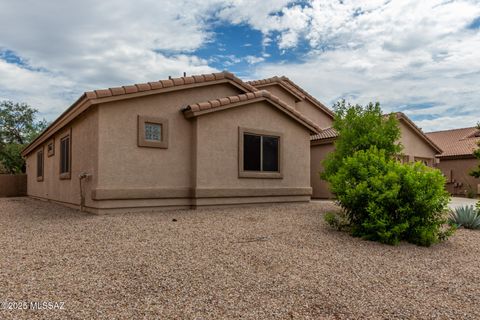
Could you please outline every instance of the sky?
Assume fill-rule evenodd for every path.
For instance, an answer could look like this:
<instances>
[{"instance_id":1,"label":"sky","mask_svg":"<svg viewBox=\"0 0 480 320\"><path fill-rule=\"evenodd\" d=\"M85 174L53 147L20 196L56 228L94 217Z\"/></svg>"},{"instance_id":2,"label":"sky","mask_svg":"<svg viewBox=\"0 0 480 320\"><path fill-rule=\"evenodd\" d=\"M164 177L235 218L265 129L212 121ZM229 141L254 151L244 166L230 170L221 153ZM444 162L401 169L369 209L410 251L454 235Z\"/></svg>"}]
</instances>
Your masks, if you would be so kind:
<instances>
[{"instance_id":1,"label":"sky","mask_svg":"<svg viewBox=\"0 0 480 320\"><path fill-rule=\"evenodd\" d=\"M271 0L254 1L240 0L177 0L173 1L145 0L128 1L124 0L47 0L0 0L0 99L27 103L38 109L41 117L51 121L72 104L84 91L156 80L179 76L228 70L245 80L250 80L285 75L328 106L341 99L354 103L380 102L385 112L402 111L427 132L475 125L480 119L480 0L321 0L305 1Z\"/></svg>"}]
</instances>

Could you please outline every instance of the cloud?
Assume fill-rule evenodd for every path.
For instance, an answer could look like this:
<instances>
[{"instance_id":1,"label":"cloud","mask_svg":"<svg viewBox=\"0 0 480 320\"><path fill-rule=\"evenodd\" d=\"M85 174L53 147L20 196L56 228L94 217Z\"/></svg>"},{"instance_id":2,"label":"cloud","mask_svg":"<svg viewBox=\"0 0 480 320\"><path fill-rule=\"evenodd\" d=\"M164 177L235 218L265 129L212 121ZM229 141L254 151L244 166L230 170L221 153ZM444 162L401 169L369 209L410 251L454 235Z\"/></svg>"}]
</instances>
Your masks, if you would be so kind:
<instances>
[{"instance_id":1,"label":"cloud","mask_svg":"<svg viewBox=\"0 0 480 320\"><path fill-rule=\"evenodd\" d=\"M331 104L338 99L346 98L356 102L380 101L388 112L403 107L404 112L427 130L474 125L480 118L480 60L477 55L480 50L480 32L469 27L480 14L480 4L474 1L344 1L340 4L332 1L314 1L311 6L302 9L310 22L304 29L294 31L309 41L312 48L304 61L280 64L266 63L256 67L256 77L268 77L274 75L285 74L300 84L325 103ZM431 103L430 107L420 109L407 106L427 102ZM430 115L436 119L424 120L421 115Z\"/></svg>"}]
</instances>

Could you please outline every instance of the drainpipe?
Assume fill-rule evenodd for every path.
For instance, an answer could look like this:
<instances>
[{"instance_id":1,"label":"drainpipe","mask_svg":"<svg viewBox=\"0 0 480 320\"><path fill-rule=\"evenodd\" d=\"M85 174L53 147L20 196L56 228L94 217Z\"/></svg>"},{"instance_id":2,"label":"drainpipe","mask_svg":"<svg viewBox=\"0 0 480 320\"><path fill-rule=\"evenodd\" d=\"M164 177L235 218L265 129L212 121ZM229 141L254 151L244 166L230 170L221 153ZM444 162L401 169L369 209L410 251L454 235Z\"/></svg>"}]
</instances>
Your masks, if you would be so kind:
<instances>
[{"instance_id":1,"label":"drainpipe","mask_svg":"<svg viewBox=\"0 0 480 320\"><path fill-rule=\"evenodd\" d=\"M80 209L83 213L85 205L85 194L82 181L84 180L88 180L92 175L86 172L81 172L83 173L80 173L78 177L79 177L80 191L80 198L81 196L80 203Z\"/></svg>"}]
</instances>

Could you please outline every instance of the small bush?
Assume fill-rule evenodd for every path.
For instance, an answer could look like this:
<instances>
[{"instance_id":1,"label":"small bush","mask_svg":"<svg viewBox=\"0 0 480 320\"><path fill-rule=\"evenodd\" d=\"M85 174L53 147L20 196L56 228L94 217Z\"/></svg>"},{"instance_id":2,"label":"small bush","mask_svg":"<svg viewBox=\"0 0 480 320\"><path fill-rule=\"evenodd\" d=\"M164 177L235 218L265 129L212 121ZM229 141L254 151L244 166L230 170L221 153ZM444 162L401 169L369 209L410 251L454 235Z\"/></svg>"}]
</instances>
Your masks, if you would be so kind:
<instances>
[{"instance_id":1,"label":"small bush","mask_svg":"<svg viewBox=\"0 0 480 320\"><path fill-rule=\"evenodd\" d=\"M443 225L447 222L443 213L449 200L449 195L444 189L445 179L439 171L428 167L418 162L414 164L402 164L388 157L383 150L373 147L365 151L361 150L344 159L337 173L328 177L331 187L352 226L352 234L367 239L389 244L397 244L401 239L423 246L429 246L446 238L454 232L454 226L443 231Z\"/></svg>"},{"instance_id":2,"label":"small bush","mask_svg":"<svg viewBox=\"0 0 480 320\"><path fill-rule=\"evenodd\" d=\"M333 228L339 231L343 231L351 229L350 228L350 223L345 215L346 214L340 213L328 212L324 215L324 219L327 224Z\"/></svg>"},{"instance_id":3,"label":"small bush","mask_svg":"<svg viewBox=\"0 0 480 320\"><path fill-rule=\"evenodd\" d=\"M470 206L464 206L456 208L451 214L449 220L450 224L456 225L458 227L462 226L469 229L480 229L480 212L472 205Z\"/></svg>"}]
</instances>

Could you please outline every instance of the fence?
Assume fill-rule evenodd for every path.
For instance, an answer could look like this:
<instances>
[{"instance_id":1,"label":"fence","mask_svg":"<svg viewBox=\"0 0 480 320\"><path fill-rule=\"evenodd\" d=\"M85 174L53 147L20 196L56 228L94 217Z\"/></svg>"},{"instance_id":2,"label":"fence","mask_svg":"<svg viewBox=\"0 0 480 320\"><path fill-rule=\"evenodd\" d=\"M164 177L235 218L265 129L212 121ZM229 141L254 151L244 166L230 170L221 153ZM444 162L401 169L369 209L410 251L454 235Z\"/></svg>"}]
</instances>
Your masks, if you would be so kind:
<instances>
[{"instance_id":1,"label":"fence","mask_svg":"<svg viewBox=\"0 0 480 320\"><path fill-rule=\"evenodd\" d=\"M0 174L0 197L8 197L25 196L27 193L27 175L25 174L14 175L10 174Z\"/></svg>"}]
</instances>

